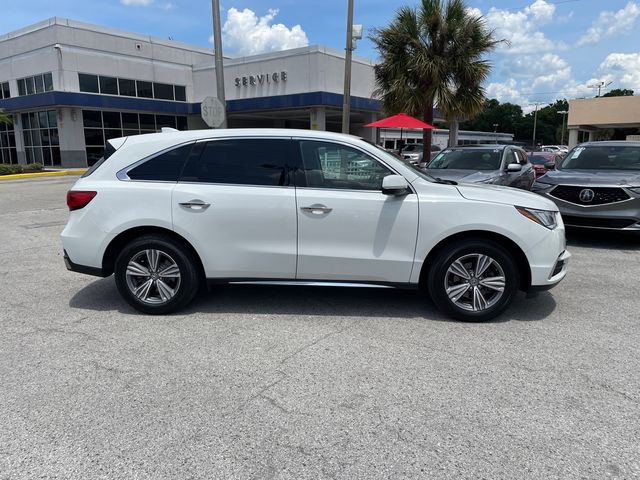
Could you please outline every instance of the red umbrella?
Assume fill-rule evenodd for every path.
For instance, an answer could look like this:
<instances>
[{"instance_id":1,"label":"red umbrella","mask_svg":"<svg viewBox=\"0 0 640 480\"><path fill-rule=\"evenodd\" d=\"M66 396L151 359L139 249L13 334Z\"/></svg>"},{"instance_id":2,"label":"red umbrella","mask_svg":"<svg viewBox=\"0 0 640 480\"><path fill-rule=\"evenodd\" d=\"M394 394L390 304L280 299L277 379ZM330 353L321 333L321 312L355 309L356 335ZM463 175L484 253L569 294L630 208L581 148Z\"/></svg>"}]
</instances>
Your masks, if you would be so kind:
<instances>
[{"instance_id":1,"label":"red umbrella","mask_svg":"<svg viewBox=\"0 0 640 480\"><path fill-rule=\"evenodd\" d=\"M400 128L400 141L402 144L402 133L404 128L413 129L434 129L436 127L404 113L400 113L365 125L365 127L395 128Z\"/></svg>"}]
</instances>

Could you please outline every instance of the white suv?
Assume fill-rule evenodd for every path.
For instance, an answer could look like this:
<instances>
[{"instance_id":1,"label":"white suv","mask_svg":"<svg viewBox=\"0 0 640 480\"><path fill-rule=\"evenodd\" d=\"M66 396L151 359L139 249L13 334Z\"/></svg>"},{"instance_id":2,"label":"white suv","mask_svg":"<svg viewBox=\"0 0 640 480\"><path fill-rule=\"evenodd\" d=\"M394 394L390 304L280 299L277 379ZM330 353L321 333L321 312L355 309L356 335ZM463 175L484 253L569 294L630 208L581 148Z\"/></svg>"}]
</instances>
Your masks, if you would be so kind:
<instances>
[{"instance_id":1,"label":"white suv","mask_svg":"<svg viewBox=\"0 0 640 480\"><path fill-rule=\"evenodd\" d=\"M375 146L357 138L333 133L302 130L233 129L158 133L111 140L103 158L75 183L66 200L72 213L62 235L66 265L70 270L101 276L115 275L116 284L125 301L144 313L163 314L186 306L205 282L352 283L425 289L440 309L458 319L478 321L494 318L510 304L517 290L548 289L564 279L569 254L565 249L564 225L554 203L540 196L510 188L459 184L430 177Z\"/></svg>"}]
</instances>

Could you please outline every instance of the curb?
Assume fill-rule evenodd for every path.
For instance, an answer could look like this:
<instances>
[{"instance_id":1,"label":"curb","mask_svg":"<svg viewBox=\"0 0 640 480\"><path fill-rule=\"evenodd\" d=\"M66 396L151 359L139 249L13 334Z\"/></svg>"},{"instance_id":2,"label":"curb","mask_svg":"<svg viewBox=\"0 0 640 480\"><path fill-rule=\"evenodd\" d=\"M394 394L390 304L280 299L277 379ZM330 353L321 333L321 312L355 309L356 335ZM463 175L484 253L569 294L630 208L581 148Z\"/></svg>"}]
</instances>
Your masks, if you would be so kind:
<instances>
[{"instance_id":1,"label":"curb","mask_svg":"<svg viewBox=\"0 0 640 480\"><path fill-rule=\"evenodd\" d=\"M60 176L75 175L81 175L85 173L86 169L80 170L67 170L44 172L38 172L17 174L5 175L0 175L0 181L5 180L23 179L27 178L50 177Z\"/></svg>"}]
</instances>

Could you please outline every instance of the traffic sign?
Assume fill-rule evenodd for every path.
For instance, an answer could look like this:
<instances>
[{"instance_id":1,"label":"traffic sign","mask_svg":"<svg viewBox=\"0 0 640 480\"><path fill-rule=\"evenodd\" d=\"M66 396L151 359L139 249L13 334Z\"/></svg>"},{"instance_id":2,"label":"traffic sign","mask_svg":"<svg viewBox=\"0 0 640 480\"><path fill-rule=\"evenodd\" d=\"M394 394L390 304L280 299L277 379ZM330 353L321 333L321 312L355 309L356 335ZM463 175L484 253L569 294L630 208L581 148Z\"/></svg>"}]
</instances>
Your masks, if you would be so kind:
<instances>
[{"instance_id":1,"label":"traffic sign","mask_svg":"<svg viewBox=\"0 0 640 480\"><path fill-rule=\"evenodd\" d=\"M223 124L225 117L225 108L224 106L217 97L209 96L201 102L201 114L202 118L209 127L216 128Z\"/></svg>"}]
</instances>

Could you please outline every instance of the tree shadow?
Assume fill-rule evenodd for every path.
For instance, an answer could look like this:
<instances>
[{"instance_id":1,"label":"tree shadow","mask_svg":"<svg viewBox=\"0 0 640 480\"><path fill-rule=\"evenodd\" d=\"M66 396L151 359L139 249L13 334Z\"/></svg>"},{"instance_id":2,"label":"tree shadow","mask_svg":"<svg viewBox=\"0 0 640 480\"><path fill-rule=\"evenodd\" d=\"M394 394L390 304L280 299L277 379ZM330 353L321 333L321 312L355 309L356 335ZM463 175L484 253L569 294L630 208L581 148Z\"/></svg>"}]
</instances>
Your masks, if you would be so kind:
<instances>
[{"instance_id":1,"label":"tree shadow","mask_svg":"<svg viewBox=\"0 0 640 480\"><path fill-rule=\"evenodd\" d=\"M293 315L326 316L408 318L450 322L456 322L443 315L421 291L386 288L330 287L252 285L215 285L210 292L200 294L191 305L176 314L181 315L192 313ZM99 311L117 311L124 314L138 314L120 296L112 277L92 282L75 294L69 302L71 308ZM548 292L543 292L535 298L527 299L523 293L518 293L514 302L506 312L490 322L499 323L513 320L520 321L543 320L553 312L556 305L552 295Z\"/></svg>"}]
</instances>

